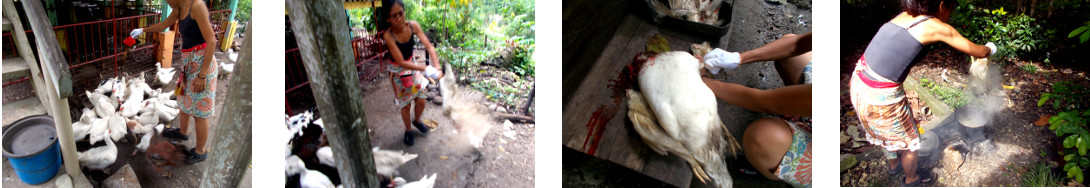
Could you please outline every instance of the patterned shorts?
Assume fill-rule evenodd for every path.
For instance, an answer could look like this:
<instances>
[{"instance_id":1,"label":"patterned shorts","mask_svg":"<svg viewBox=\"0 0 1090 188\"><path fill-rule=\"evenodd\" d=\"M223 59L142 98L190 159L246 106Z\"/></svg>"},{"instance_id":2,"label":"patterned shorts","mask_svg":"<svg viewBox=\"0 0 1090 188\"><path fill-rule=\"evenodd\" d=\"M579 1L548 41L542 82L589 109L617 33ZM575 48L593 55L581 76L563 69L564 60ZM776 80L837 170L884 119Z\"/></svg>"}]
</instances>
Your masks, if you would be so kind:
<instances>
[{"instance_id":1,"label":"patterned shorts","mask_svg":"<svg viewBox=\"0 0 1090 188\"><path fill-rule=\"evenodd\" d=\"M178 100L182 101L181 108L182 112L189 114L197 118L209 118L214 112L216 87L218 71L218 64L211 62L210 64L212 71L205 75L198 75L204 56L204 51L199 49L188 52L183 52L182 55L184 66L185 79L184 83L187 84L184 90L184 95L180 96ZM193 92L191 82L199 76L205 78L206 84L206 89L201 92Z\"/></svg>"},{"instance_id":2,"label":"patterned shorts","mask_svg":"<svg viewBox=\"0 0 1090 188\"><path fill-rule=\"evenodd\" d=\"M811 146L811 124L808 118L804 119L798 118L790 118L785 121L792 130L792 141L790 146L777 168L773 171L777 177L796 188L807 188L811 187L811 170L812 158L810 144Z\"/></svg>"}]
</instances>

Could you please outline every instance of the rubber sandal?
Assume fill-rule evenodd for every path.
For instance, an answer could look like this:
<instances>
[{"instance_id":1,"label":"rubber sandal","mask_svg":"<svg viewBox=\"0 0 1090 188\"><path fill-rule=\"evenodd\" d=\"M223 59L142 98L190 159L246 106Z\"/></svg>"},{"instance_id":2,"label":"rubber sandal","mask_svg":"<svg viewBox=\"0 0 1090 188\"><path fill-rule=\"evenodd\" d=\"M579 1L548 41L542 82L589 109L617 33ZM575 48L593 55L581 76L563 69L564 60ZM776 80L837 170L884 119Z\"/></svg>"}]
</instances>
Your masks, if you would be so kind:
<instances>
[{"instance_id":1,"label":"rubber sandal","mask_svg":"<svg viewBox=\"0 0 1090 188\"><path fill-rule=\"evenodd\" d=\"M924 184L929 184L931 183L931 179L927 177L925 177L921 174L922 175L917 175L919 176L918 179L913 182L907 183L904 184L903 187L919 187L923 185ZM907 177L904 178L903 177L901 182L904 182Z\"/></svg>"},{"instance_id":2,"label":"rubber sandal","mask_svg":"<svg viewBox=\"0 0 1090 188\"><path fill-rule=\"evenodd\" d=\"M414 141L412 132L405 132L404 137L404 141L402 142L408 146L412 146L414 145Z\"/></svg>"},{"instance_id":3,"label":"rubber sandal","mask_svg":"<svg viewBox=\"0 0 1090 188\"><path fill-rule=\"evenodd\" d=\"M425 134L429 132L429 128L422 123L423 122L417 121L413 121L412 123L414 127L416 127L421 133L425 133Z\"/></svg>"},{"instance_id":4,"label":"rubber sandal","mask_svg":"<svg viewBox=\"0 0 1090 188\"><path fill-rule=\"evenodd\" d=\"M896 175L902 172L903 170L902 165L897 165L896 167L887 171L887 174L890 175Z\"/></svg>"},{"instance_id":5,"label":"rubber sandal","mask_svg":"<svg viewBox=\"0 0 1090 188\"><path fill-rule=\"evenodd\" d=\"M180 133L180 129L178 128L169 128L165 130L164 129L162 135L165 137L180 140L188 140L188 136Z\"/></svg>"}]
</instances>

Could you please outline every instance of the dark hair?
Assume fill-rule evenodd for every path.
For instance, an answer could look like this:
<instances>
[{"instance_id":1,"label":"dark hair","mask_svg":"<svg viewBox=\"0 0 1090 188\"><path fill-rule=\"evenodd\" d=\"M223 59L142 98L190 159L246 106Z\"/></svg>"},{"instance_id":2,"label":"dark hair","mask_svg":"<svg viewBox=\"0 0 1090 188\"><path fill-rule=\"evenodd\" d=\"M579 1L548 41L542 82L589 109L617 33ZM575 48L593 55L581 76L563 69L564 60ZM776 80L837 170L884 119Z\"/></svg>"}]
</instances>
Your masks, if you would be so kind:
<instances>
[{"instance_id":1,"label":"dark hair","mask_svg":"<svg viewBox=\"0 0 1090 188\"><path fill-rule=\"evenodd\" d=\"M383 0L382 5L379 9L377 17L380 19L376 20L378 24L377 25L379 31L385 30L391 26L388 20L392 11L393 4L399 5L403 7L403 11L406 10L405 5L402 0Z\"/></svg>"},{"instance_id":2,"label":"dark hair","mask_svg":"<svg viewBox=\"0 0 1090 188\"><path fill-rule=\"evenodd\" d=\"M952 8L957 5L957 0L902 0L902 5L905 10L908 14L913 16L924 15L928 15L933 16L937 14L940 8L940 4L946 7Z\"/></svg>"}]
</instances>

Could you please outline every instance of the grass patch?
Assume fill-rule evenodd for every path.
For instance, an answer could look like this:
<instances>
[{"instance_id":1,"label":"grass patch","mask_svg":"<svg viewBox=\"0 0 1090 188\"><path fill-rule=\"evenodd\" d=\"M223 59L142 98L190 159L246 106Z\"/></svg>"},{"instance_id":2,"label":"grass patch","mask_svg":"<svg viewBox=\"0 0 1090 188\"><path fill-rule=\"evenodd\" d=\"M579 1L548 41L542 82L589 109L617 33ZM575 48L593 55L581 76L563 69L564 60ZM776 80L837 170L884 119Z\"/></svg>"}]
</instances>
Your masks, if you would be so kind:
<instances>
[{"instance_id":1,"label":"grass patch","mask_svg":"<svg viewBox=\"0 0 1090 188\"><path fill-rule=\"evenodd\" d=\"M971 99L971 95L960 89L949 86L942 85L934 83L929 80L925 78L920 78L921 86L926 88L935 96L943 102L952 108L958 108L963 106L967 104Z\"/></svg>"},{"instance_id":2,"label":"grass patch","mask_svg":"<svg viewBox=\"0 0 1090 188\"><path fill-rule=\"evenodd\" d=\"M1038 162L1035 166L1031 168L1029 172L1023 176L1021 181L1022 185L1020 186L1033 187L1050 187L1059 186L1062 181L1062 177L1053 173L1051 166L1044 162Z\"/></svg>"},{"instance_id":3,"label":"grass patch","mask_svg":"<svg viewBox=\"0 0 1090 188\"><path fill-rule=\"evenodd\" d=\"M1038 69L1037 67L1032 65L1026 64L1024 65L1022 65L1021 68L1025 71L1031 74L1033 74L1037 73Z\"/></svg>"}]
</instances>

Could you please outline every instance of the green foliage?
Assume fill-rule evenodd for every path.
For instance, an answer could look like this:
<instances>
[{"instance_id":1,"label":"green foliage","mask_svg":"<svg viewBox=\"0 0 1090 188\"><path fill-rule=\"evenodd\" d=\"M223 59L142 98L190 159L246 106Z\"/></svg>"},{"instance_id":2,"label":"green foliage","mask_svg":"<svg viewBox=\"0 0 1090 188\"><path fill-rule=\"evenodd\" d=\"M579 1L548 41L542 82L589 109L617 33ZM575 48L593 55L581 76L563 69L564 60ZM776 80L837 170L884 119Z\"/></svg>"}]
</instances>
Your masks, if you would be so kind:
<instances>
[{"instance_id":1,"label":"green foliage","mask_svg":"<svg viewBox=\"0 0 1090 188\"><path fill-rule=\"evenodd\" d=\"M1039 69L1035 66L1027 64L1023 65L1020 67L1025 71L1031 74L1035 74L1038 70Z\"/></svg>"},{"instance_id":2,"label":"green foliage","mask_svg":"<svg viewBox=\"0 0 1090 188\"><path fill-rule=\"evenodd\" d=\"M370 32L375 32L377 27L377 23L374 19L373 14L377 9L373 8L366 8L362 9L351 9L347 10L349 20L351 28L364 28Z\"/></svg>"},{"instance_id":3,"label":"green foliage","mask_svg":"<svg viewBox=\"0 0 1090 188\"><path fill-rule=\"evenodd\" d=\"M1049 118L1049 129L1054 131L1055 135L1062 139L1062 143L1066 151L1062 153L1067 164L1063 167L1063 171L1067 173L1067 178L1075 178L1076 181L1083 182L1083 169L1090 167L1090 156L1086 155L1088 150L1090 150L1090 133L1087 129L1087 120L1090 119L1090 111L1083 100L1090 92L1085 91L1082 86L1076 85L1070 82L1060 82L1053 85L1053 93L1043 93L1037 105L1042 106L1052 99L1053 107L1063 111Z\"/></svg>"},{"instance_id":4,"label":"green foliage","mask_svg":"<svg viewBox=\"0 0 1090 188\"><path fill-rule=\"evenodd\" d=\"M1080 43L1084 43L1089 40L1090 40L1090 21L1086 21L1084 26L1077 28L1071 32L1068 36L1068 38L1073 38L1077 36L1079 37L1079 39Z\"/></svg>"},{"instance_id":5,"label":"green foliage","mask_svg":"<svg viewBox=\"0 0 1090 188\"><path fill-rule=\"evenodd\" d=\"M1040 162L1030 169L1028 173L1023 176L1021 181L1022 185L1026 187L1051 187L1058 186L1061 181L1062 181L1061 177L1054 174L1051 166L1044 162Z\"/></svg>"},{"instance_id":6,"label":"green foliage","mask_svg":"<svg viewBox=\"0 0 1090 188\"><path fill-rule=\"evenodd\" d=\"M944 103L953 108L957 108L966 105L968 101L972 100L972 96L965 92L959 89L948 86L940 85L934 83L925 78L920 78L921 86L926 88L939 99Z\"/></svg>"},{"instance_id":7,"label":"green foliage","mask_svg":"<svg viewBox=\"0 0 1090 188\"><path fill-rule=\"evenodd\" d=\"M499 52L510 46L516 46L512 69L521 75L533 75L534 62L532 58L535 44L535 13L534 0L516 0L512 1L494 0L424 0L422 1L405 1L406 17L419 23L424 30L435 30L433 42L437 44L437 51L443 60L451 62L456 68L463 68L476 65L495 56Z\"/></svg>"},{"instance_id":8,"label":"green foliage","mask_svg":"<svg viewBox=\"0 0 1090 188\"><path fill-rule=\"evenodd\" d=\"M1002 7L995 9L982 9L971 5L967 4L962 6L957 7L951 19L954 25L960 25L960 27L955 26L959 32L971 40L979 42L994 42L1001 51L1007 51L1004 57L1012 57L1023 53L1032 51L1048 47L1048 39L1056 32L1053 30L1045 30L1035 18L1022 14L1015 14L1006 12Z\"/></svg>"},{"instance_id":9,"label":"green foliage","mask_svg":"<svg viewBox=\"0 0 1090 188\"><path fill-rule=\"evenodd\" d=\"M1038 106L1042 106L1047 103L1050 99L1054 99L1052 102L1054 109L1066 111L1084 109L1090 107L1085 99L1090 96L1090 92L1080 85L1075 85L1073 82L1067 81L1055 83L1052 87L1053 91L1049 93L1042 93L1039 101L1038 102Z\"/></svg>"}]
</instances>

